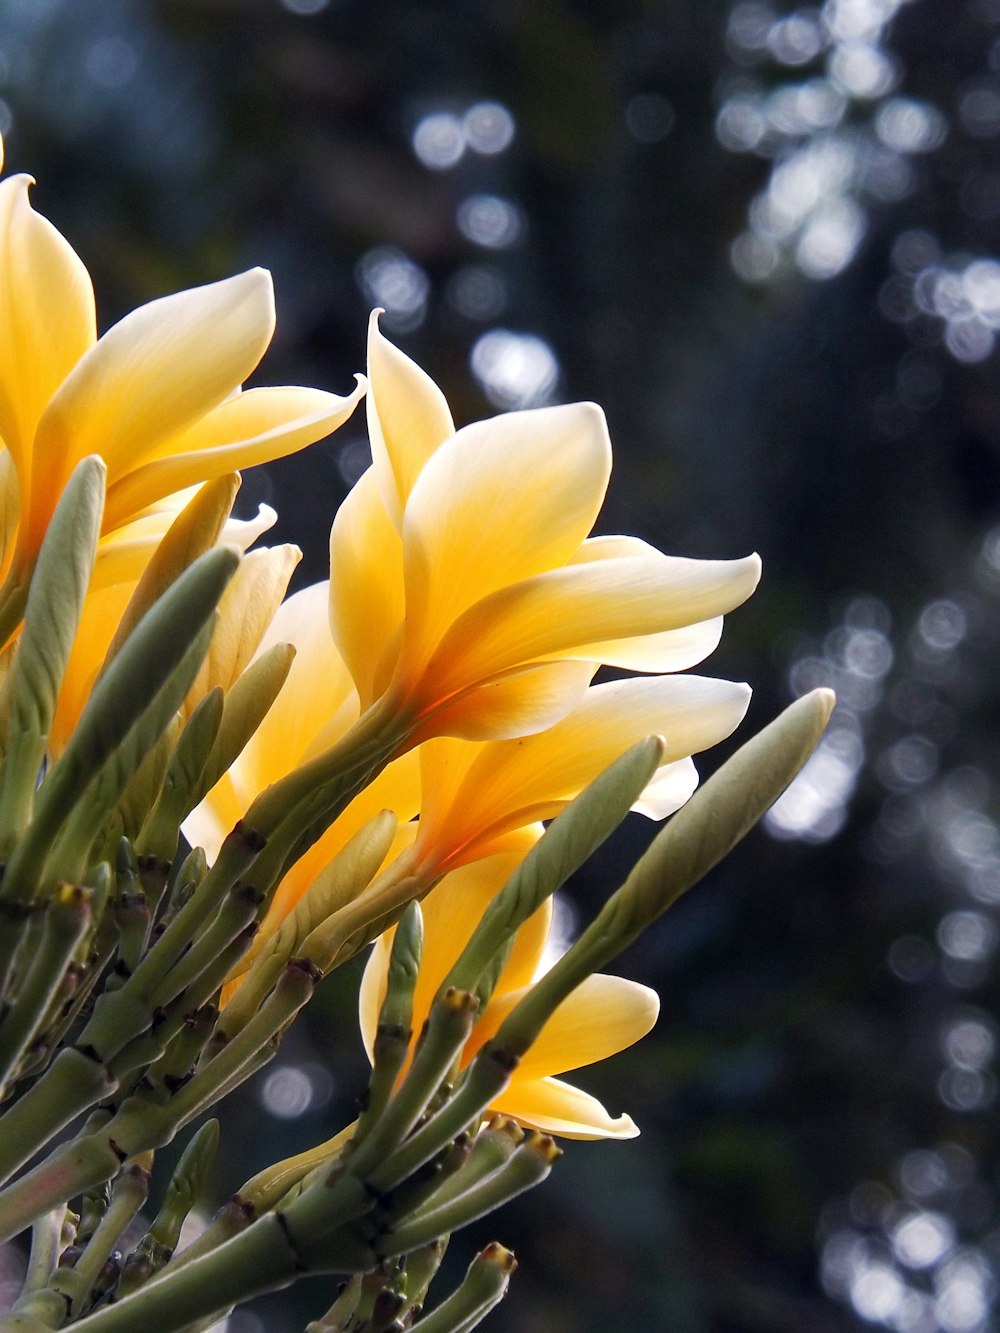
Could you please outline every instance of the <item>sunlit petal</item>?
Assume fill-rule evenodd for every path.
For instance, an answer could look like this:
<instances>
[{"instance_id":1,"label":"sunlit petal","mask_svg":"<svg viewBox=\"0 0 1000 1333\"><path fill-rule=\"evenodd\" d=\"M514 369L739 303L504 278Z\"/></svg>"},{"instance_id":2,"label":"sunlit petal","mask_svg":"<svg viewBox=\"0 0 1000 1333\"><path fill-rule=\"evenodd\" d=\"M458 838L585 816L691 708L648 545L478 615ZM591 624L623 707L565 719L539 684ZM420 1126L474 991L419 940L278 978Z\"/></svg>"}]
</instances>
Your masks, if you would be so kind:
<instances>
[{"instance_id":1,"label":"sunlit petal","mask_svg":"<svg viewBox=\"0 0 1000 1333\"><path fill-rule=\"evenodd\" d=\"M372 701L378 690L376 676L404 620L402 544L383 502L374 469L367 470L337 510L330 536L330 624L333 637L352 675L364 708Z\"/></svg>"},{"instance_id":2,"label":"sunlit petal","mask_svg":"<svg viewBox=\"0 0 1000 1333\"><path fill-rule=\"evenodd\" d=\"M0 183L0 433L14 460L24 494L31 487L31 453L36 427L48 402L72 368L94 342L96 335L93 291L86 268L68 243L47 220L32 210L28 198L31 177L19 174ZM58 481L43 474L38 483L52 490L50 513L58 494Z\"/></svg>"},{"instance_id":3,"label":"sunlit petal","mask_svg":"<svg viewBox=\"0 0 1000 1333\"><path fill-rule=\"evenodd\" d=\"M458 695L433 709L425 723L414 731L414 738L419 741L426 730L428 735L442 734L474 740L504 739L534 734L561 720L583 697L597 668L594 662L556 661L508 671Z\"/></svg>"},{"instance_id":4,"label":"sunlit petal","mask_svg":"<svg viewBox=\"0 0 1000 1333\"><path fill-rule=\"evenodd\" d=\"M652 1030L659 1012L659 999L655 991L629 979L610 975L597 974L588 978L560 1004L518 1066L518 1078L531 1080L557 1074L598 1062L635 1043ZM524 990L495 997L490 1007L483 1038L494 1034L508 1014L523 997Z\"/></svg>"},{"instance_id":5,"label":"sunlit petal","mask_svg":"<svg viewBox=\"0 0 1000 1333\"><path fill-rule=\"evenodd\" d=\"M319 390L289 387L255 389L230 398L183 430L161 438L157 448L137 453L127 466L123 462L109 487L104 524L105 530L164 495L237 469L254 466L295 452L335 431L353 412L365 389L361 379L351 394L343 397Z\"/></svg>"},{"instance_id":6,"label":"sunlit petal","mask_svg":"<svg viewBox=\"0 0 1000 1333\"><path fill-rule=\"evenodd\" d=\"M397 528L401 528L403 510L419 473L430 456L454 431L451 414L443 394L431 378L381 334L378 327L378 311L373 311L369 322L368 345L368 370L370 385L366 406L374 469L380 493L388 515Z\"/></svg>"},{"instance_id":7,"label":"sunlit petal","mask_svg":"<svg viewBox=\"0 0 1000 1333\"><path fill-rule=\"evenodd\" d=\"M576 551L595 520L605 493L610 469L610 445L603 413L591 403L506 414L465 428L441 446L428 461L412 491L404 519L403 536L407 615L407 652L411 663L430 650L454 619L474 603L507 586L564 563ZM514 666L528 654L506 662Z\"/></svg>"},{"instance_id":8,"label":"sunlit petal","mask_svg":"<svg viewBox=\"0 0 1000 1333\"><path fill-rule=\"evenodd\" d=\"M77 460L90 453L101 453L113 479L154 453L162 441L181 432L223 401L255 368L270 340L274 325L273 293L269 274L257 269L225 280L153 301L124 317L81 357L43 414L35 439L35 466L53 488L59 488ZM178 478L176 485L163 486L160 495L207 478L204 474ZM33 499L32 522L41 516ZM132 505L131 514L155 496ZM221 471L228 471L236 464L230 461Z\"/></svg>"},{"instance_id":9,"label":"sunlit petal","mask_svg":"<svg viewBox=\"0 0 1000 1333\"><path fill-rule=\"evenodd\" d=\"M647 635L694 624L735 608L751 594L759 578L760 563L756 555L733 561L703 561L661 556L655 559L628 558L579 564L551 571L501 589L484 598L454 622L431 659L428 670L445 691L458 671L465 680L484 679L515 664L545 656L576 656L583 645L635 635Z\"/></svg>"}]
</instances>

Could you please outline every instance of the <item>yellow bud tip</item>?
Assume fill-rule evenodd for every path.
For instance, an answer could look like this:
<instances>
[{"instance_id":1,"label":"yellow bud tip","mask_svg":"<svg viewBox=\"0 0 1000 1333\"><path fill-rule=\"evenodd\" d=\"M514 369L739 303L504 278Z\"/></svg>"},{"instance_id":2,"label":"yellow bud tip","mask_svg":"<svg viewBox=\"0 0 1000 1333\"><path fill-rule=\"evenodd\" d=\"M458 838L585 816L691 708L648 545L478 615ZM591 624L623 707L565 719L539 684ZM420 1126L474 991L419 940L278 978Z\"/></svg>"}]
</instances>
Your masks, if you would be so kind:
<instances>
[{"instance_id":1,"label":"yellow bud tip","mask_svg":"<svg viewBox=\"0 0 1000 1333\"><path fill-rule=\"evenodd\" d=\"M515 1270L517 1262L514 1252L508 1249L498 1242L491 1242L480 1253L477 1257L481 1261L497 1267L502 1271L509 1274Z\"/></svg>"}]
</instances>

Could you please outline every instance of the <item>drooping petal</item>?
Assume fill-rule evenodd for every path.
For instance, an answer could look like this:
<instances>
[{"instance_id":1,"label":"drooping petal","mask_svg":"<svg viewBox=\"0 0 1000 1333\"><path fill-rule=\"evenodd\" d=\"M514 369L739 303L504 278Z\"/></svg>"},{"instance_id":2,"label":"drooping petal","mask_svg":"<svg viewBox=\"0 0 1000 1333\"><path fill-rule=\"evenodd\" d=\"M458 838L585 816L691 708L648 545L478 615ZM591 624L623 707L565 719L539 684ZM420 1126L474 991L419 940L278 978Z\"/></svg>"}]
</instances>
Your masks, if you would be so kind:
<instances>
[{"instance_id":1,"label":"drooping petal","mask_svg":"<svg viewBox=\"0 0 1000 1333\"><path fill-rule=\"evenodd\" d=\"M690 757L661 766L647 785L640 797L632 806L632 810L658 821L665 819L685 804L697 788L699 779L697 770Z\"/></svg>"},{"instance_id":2,"label":"drooping petal","mask_svg":"<svg viewBox=\"0 0 1000 1333\"><path fill-rule=\"evenodd\" d=\"M330 536L330 629L358 690L362 706L366 708L386 682L377 679L391 645L397 640L404 616L402 544L383 502L374 468L365 472L337 510Z\"/></svg>"},{"instance_id":3,"label":"drooping petal","mask_svg":"<svg viewBox=\"0 0 1000 1333\"><path fill-rule=\"evenodd\" d=\"M154 453L162 441L179 434L225 400L255 368L271 338L274 325L274 306L270 275L257 269L222 281L155 300L125 316L81 357L43 414L35 439L35 467L58 489L77 461L89 453L100 453L108 465L110 484ZM160 495L207 478L205 472L176 478ZM44 525L45 512L33 504L29 526ZM132 505L132 514L156 497L150 496ZM239 460L230 460L220 471L229 471Z\"/></svg>"},{"instance_id":4,"label":"drooping petal","mask_svg":"<svg viewBox=\"0 0 1000 1333\"><path fill-rule=\"evenodd\" d=\"M167 494L237 469L256 465L292 454L336 430L353 412L365 389L361 378L352 393L343 397L319 390L291 387L254 389L228 398L187 428L161 439L148 462L146 453L135 455L134 464L123 468L109 486L104 524L105 530Z\"/></svg>"},{"instance_id":5,"label":"drooping petal","mask_svg":"<svg viewBox=\"0 0 1000 1333\"><path fill-rule=\"evenodd\" d=\"M610 446L603 412L587 403L507 414L463 428L431 456L413 487L404 517L403 540L407 617L406 657L408 669L423 661L455 618L490 594L562 564L577 550L596 518L610 474ZM525 655L504 664L510 667L526 660Z\"/></svg>"},{"instance_id":6,"label":"drooping petal","mask_svg":"<svg viewBox=\"0 0 1000 1333\"><path fill-rule=\"evenodd\" d=\"M516 1078L491 1109L510 1116L526 1127L562 1137L578 1139L624 1139L636 1137L640 1131L628 1115L613 1117L596 1098L558 1079L546 1078L529 1081Z\"/></svg>"},{"instance_id":7,"label":"drooping petal","mask_svg":"<svg viewBox=\"0 0 1000 1333\"><path fill-rule=\"evenodd\" d=\"M484 598L454 622L430 660L427 671L445 693L459 674L464 681L480 680L519 663L545 657L574 657L592 643L660 632L700 622L735 608L751 594L759 578L760 562L756 555L733 561L703 561L661 556L653 558L628 558L568 566L503 588Z\"/></svg>"},{"instance_id":8,"label":"drooping petal","mask_svg":"<svg viewBox=\"0 0 1000 1333\"><path fill-rule=\"evenodd\" d=\"M85 266L65 239L47 220L32 210L28 198L31 177L19 174L0 183L0 435L13 457L24 495L32 486L31 452L35 431L44 409L72 368L94 342L96 334L93 290ZM55 506L62 478L48 477L43 468L36 482L47 492L49 514Z\"/></svg>"},{"instance_id":9,"label":"drooping petal","mask_svg":"<svg viewBox=\"0 0 1000 1333\"><path fill-rule=\"evenodd\" d=\"M368 371L370 386L366 407L375 476L388 516L397 529L401 528L403 511L417 477L429 457L455 431L451 414L442 392L427 374L379 333L377 309L370 316L368 338Z\"/></svg>"}]
</instances>

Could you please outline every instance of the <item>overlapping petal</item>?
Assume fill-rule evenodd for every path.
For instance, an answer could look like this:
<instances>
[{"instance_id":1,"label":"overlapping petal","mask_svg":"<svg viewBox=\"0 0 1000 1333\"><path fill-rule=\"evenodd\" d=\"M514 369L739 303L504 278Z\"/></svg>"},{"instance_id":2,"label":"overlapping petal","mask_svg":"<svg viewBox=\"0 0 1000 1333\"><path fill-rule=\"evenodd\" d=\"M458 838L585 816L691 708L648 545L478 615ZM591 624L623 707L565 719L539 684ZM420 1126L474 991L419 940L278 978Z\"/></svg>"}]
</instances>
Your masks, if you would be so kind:
<instances>
[{"instance_id":1,"label":"overlapping petal","mask_svg":"<svg viewBox=\"0 0 1000 1333\"><path fill-rule=\"evenodd\" d=\"M421 746L423 793L418 844L433 863L451 867L484 854L513 829L540 819L551 819L593 778L631 744L649 734L661 734L667 742L662 765L637 808L661 819L684 803L698 781L688 756L714 745L731 733L743 718L751 693L746 685L699 677L637 677L589 688L579 706L556 725L529 737L477 745L453 738L437 738Z\"/></svg>"},{"instance_id":2,"label":"overlapping petal","mask_svg":"<svg viewBox=\"0 0 1000 1333\"><path fill-rule=\"evenodd\" d=\"M583 982L554 1012L490 1109L513 1117L525 1126L568 1137L592 1138L631 1137L639 1132L629 1116L612 1117L597 1099L551 1076L604 1059L643 1037L655 1023L660 1003L654 991L626 979L596 974ZM423 956L414 996L412 1028L419 1033L435 995L493 896L497 893L524 851L490 858L447 875L423 900ZM552 917L549 903L521 926L509 958L463 1052L461 1062L464 1067L496 1032L539 974ZM379 1010L384 999L392 931L376 941L363 975L359 1003L362 1039L372 1059Z\"/></svg>"}]
</instances>

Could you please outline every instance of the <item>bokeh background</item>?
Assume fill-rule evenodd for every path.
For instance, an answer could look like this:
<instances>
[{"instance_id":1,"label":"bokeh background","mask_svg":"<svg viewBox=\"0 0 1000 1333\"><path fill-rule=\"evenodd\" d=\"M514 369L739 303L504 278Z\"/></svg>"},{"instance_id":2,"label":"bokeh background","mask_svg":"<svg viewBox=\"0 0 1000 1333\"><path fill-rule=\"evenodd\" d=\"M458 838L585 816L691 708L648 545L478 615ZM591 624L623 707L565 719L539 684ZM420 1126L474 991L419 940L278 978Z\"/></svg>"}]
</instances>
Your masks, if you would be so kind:
<instances>
[{"instance_id":1,"label":"bokeh background","mask_svg":"<svg viewBox=\"0 0 1000 1333\"><path fill-rule=\"evenodd\" d=\"M0 0L0 119L11 168L36 174L35 204L69 236L94 274L103 328L140 301L261 263L275 275L280 325L258 383L311 383L343 393L362 364L368 308L385 306L384 329L441 382L461 423L501 409L592 397L607 408L617 463L602 530L635 532L673 553L713 558L762 551L766 577L707 669L755 685L746 735L814 683L834 684L842 702L817 758L763 828L632 951L621 967L661 991L664 1015L649 1040L578 1080L643 1126L637 1143L571 1146L547 1186L453 1245L445 1290L481 1240L500 1237L522 1256L509 1298L487 1325L500 1333L821 1333L879 1327L910 1333L988 1333L1000 1262L996 956L1000 894L997 774L1000 541L996 338L1000 320L1000 0L738 0L464 0ZM227 1122L210 1207L264 1163L321 1139L351 1116L365 1074L354 1014L355 971L335 975L271 1067L247 1089ZM332 512L369 459L361 415L326 443L246 479L242 505L278 508L277 537L304 546L300 583L323 577ZM562 910L568 931L599 902L652 831L639 817L576 883ZM298 1330L330 1300L320 1283L233 1315L229 1333Z\"/></svg>"}]
</instances>

